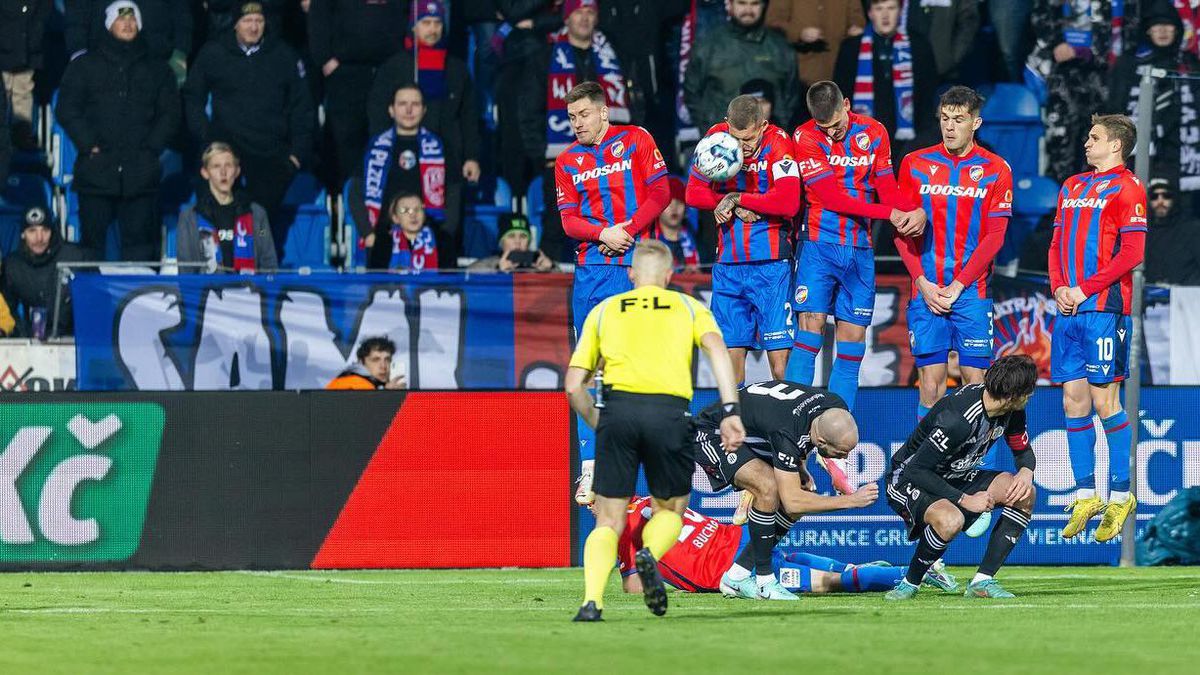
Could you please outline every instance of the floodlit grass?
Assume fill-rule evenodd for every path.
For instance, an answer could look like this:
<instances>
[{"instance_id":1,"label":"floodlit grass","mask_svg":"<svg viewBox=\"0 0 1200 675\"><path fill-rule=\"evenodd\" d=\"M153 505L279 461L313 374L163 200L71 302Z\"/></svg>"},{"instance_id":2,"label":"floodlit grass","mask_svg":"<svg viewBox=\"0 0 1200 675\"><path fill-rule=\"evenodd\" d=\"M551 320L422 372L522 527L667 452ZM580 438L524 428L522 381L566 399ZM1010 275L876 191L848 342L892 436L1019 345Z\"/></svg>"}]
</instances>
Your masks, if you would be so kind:
<instances>
[{"instance_id":1,"label":"floodlit grass","mask_svg":"<svg viewBox=\"0 0 1200 675\"><path fill-rule=\"evenodd\" d=\"M571 624L582 590L581 570L18 574L0 574L0 673L202 672L207 673L515 672L638 673L649 675L680 672L797 673L1124 673L1130 675L1196 672L1200 665L1200 569L1038 568L1004 569L1000 578L1019 598L1008 601L967 599L924 588L913 602L885 603L880 594L809 596L794 604L728 600L716 595L672 594L669 615L655 618L642 606L640 596L622 596L614 573L603 624ZM956 569L961 582L974 570Z\"/></svg>"}]
</instances>

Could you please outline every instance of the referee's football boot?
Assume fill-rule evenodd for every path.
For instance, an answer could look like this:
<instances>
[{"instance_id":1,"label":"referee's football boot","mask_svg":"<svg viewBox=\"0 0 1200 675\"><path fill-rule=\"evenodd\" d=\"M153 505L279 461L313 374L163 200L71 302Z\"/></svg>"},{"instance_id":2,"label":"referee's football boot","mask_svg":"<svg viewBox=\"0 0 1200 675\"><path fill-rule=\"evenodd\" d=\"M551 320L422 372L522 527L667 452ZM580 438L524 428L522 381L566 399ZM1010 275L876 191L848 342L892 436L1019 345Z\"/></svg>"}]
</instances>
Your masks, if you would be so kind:
<instances>
[{"instance_id":1,"label":"referee's football boot","mask_svg":"<svg viewBox=\"0 0 1200 675\"><path fill-rule=\"evenodd\" d=\"M722 577L719 586L720 591L725 597L732 598L755 599L759 599L757 584L755 578L751 575L741 579L736 580L730 577L728 570Z\"/></svg>"},{"instance_id":2,"label":"referee's football boot","mask_svg":"<svg viewBox=\"0 0 1200 675\"><path fill-rule=\"evenodd\" d=\"M732 517L731 523L736 526L743 526L748 520L749 512L753 503L753 494L744 489L741 493L740 501Z\"/></svg>"},{"instance_id":3,"label":"referee's football boot","mask_svg":"<svg viewBox=\"0 0 1200 675\"><path fill-rule=\"evenodd\" d=\"M918 592L918 586L913 585L902 578L897 583L895 588L885 594L884 599L889 601L904 600L912 599Z\"/></svg>"},{"instance_id":4,"label":"referee's football boot","mask_svg":"<svg viewBox=\"0 0 1200 675\"><path fill-rule=\"evenodd\" d=\"M598 609L594 601L590 601L581 606L573 620L575 622L599 622L603 621L602 616L602 610Z\"/></svg>"},{"instance_id":5,"label":"referee's football boot","mask_svg":"<svg viewBox=\"0 0 1200 675\"><path fill-rule=\"evenodd\" d=\"M1103 542L1111 540L1120 533L1127 518L1136 511L1136 499L1131 492L1125 502L1109 502L1105 507L1101 522L1095 533L1096 541Z\"/></svg>"},{"instance_id":6,"label":"referee's football boot","mask_svg":"<svg viewBox=\"0 0 1200 675\"><path fill-rule=\"evenodd\" d=\"M1084 530L1088 521L1105 510L1104 501L1097 496L1084 499L1076 499L1064 510L1072 513L1061 533L1063 538L1068 539L1074 537Z\"/></svg>"},{"instance_id":7,"label":"referee's football boot","mask_svg":"<svg viewBox=\"0 0 1200 675\"><path fill-rule=\"evenodd\" d=\"M943 561L939 558L927 572L922 582L922 585L937 588L947 593L956 592L959 586L954 576L950 574L946 571L946 567Z\"/></svg>"},{"instance_id":8,"label":"referee's football boot","mask_svg":"<svg viewBox=\"0 0 1200 675\"><path fill-rule=\"evenodd\" d=\"M581 470L579 478L577 480L577 487L574 497L576 503L580 506L589 506L595 502L595 494L593 490L594 460L586 460L581 463Z\"/></svg>"},{"instance_id":9,"label":"referee's football boot","mask_svg":"<svg viewBox=\"0 0 1200 675\"><path fill-rule=\"evenodd\" d=\"M656 560L647 548L643 548L635 554L635 566L643 587L644 602L651 612L657 616L662 616L667 612L668 600L665 585L659 572Z\"/></svg>"},{"instance_id":10,"label":"referee's football boot","mask_svg":"<svg viewBox=\"0 0 1200 675\"><path fill-rule=\"evenodd\" d=\"M985 511L978 516L971 526L964 531L965 535L971 538L978 538L987 532L992 520L992 513L989 511Z\"/></svg>"},{"instance_id":11,"label":"referee's football boot","mask_svg":"<svg viewBox=\"0 0 1200 675\"><path fill-rule=\"evenodd\" d=\"M980 598L1009 599L1017 597L1006 590L994 578L970 583L964 593L964 597L971 598Z\"/></svg>"},{"instance_id":12,"label":"referee's football boot","mask_svg":"<svg viewBox=\"0 0 1200 675\"><path fill-rule=\"evenodd\" d=\"M800 597L786 588L776 579L772 579L772 581L764 585L758 587L758 597L765 600L798 601Z\"/></svg>"}]
</instances>

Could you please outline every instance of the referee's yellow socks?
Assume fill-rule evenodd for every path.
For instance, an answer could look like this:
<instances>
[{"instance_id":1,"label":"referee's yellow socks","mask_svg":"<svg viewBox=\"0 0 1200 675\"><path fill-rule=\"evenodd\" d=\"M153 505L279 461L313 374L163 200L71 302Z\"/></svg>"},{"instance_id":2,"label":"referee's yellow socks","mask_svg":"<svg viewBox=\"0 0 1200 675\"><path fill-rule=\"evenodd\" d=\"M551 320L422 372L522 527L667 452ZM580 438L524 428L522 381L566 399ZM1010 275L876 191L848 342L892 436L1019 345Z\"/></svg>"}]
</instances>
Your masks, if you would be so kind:
<instances>
[{"instance_id":1,"label":"referee's yellow socks","mask_svg":"<svg viewBox=\"0 0 1200 675\"><path fill-rule=\"evenodd\" d=\"M662 508L655 513L643 529L642 536L643 543L649 550L657 561L675 544L682 529L682 519L680 515Z\"/></svg>"},{"instance_id":2,"label":"referee's yellow socks","mask_svg":"<svg viewBox=\"0 0 1200 675\"><path fill-rule=\"evenodd\" d=\"M591 601L596 603L597 609L603 609L603 596L610 574L616 563L619 537L615 530L609 527L596 527L587 537L583 552L585 583L585 593L584 604Z\"/></svg>"}]
</instances>

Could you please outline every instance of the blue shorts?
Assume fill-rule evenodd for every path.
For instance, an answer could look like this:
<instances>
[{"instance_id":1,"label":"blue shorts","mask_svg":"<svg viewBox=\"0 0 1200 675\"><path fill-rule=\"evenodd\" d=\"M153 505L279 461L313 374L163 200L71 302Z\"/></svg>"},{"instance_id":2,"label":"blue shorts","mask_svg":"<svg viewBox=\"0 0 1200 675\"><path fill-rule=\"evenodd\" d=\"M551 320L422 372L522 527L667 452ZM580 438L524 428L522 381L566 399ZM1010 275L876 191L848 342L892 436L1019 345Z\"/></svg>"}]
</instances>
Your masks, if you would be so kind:
<instances>
[{"instance_id":1,"label":"blue shorts","mask_svg":"<svg viewBox=\"0 0 1200 675\"><path fill-rule=\"evenodd\" d=\"M875 298L875 264L873 250L823 242L805 241L798 256L795 277L796 283L794 309L798 312L833 314L835 319L866 327L871 324Z\"/></svg>"},{"instance_id":2,"label":"blue shorts","mask_svg":"<svg viewBox=\"0 0 1200 675\"><path fill-rule=\"evenodd\" d=\"M1075 315L1059 315L1055 320L1051 342L1051 379L1055 384L1084 379L1093 384L1104 384L1125 379L1128 375L1128 363L1132 326L1131 317L1108 312L1085 312Z\"/></svg>"},{"instance_id":3,"label":"blue shorts","mask_svg":"<svg viewBox=\"0 0 1200 675\"><path fill-rule=\"evenodd\" d=\"M993 300L960 296L952 306L951 312L947 315L934 314L928 307L923 298L918 295L910 300L907 311L910 344L915 363L919 367L946 363L949 350L958 352L961 365L985 370L990 364L993 353Z\"/></svg>"},{"instance_id":4,"label":"blue shorts","mask_svg":"<svg viewBox=\"0 0 1200 675\"><path fill-rule=\"evenodd\" d=\"M628 276L629 266L614 265L580 265L575 268L572 292L572 319L576 338L580 332L589 312L602 301L607 298L633 289L633 285Z\"/></svg>"},{"instance_id":5,"label":"blue shorts","mask_svg":"<svg viewBox=\"0 0 1200 675\"><path fill-rule=\"evenodd\" d=\"M712 271L712 288L711 309L728 347L774 350L791 348L793 340L789 299L791 287L791 265L786 259L760 262L715 264Z\"/></svg>"}]
</instances>

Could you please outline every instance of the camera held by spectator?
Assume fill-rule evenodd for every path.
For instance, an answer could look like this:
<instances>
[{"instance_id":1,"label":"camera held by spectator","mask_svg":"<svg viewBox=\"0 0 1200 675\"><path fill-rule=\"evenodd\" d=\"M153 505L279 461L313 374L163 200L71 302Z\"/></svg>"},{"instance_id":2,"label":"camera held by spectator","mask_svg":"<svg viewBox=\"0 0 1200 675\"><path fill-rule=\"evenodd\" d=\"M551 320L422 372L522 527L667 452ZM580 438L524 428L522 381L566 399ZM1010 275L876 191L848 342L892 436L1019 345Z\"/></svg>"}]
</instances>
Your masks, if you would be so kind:
<instances>
[{"instance_id":1,"label":"camera held by spectator","mask_svg":"<svg viewBox=\"0 0 1200 675\"><path fill-rule=\"evenodd\" d=\"M497 272L509 272L528 271L544 272L553 270L554 262L540 250L532 249L532 235L528 221L523 215L514 213L499 216L500 233L498 244L499 254L480 259L468 267L468 271Z\"/></svg>"}]
</instances>

